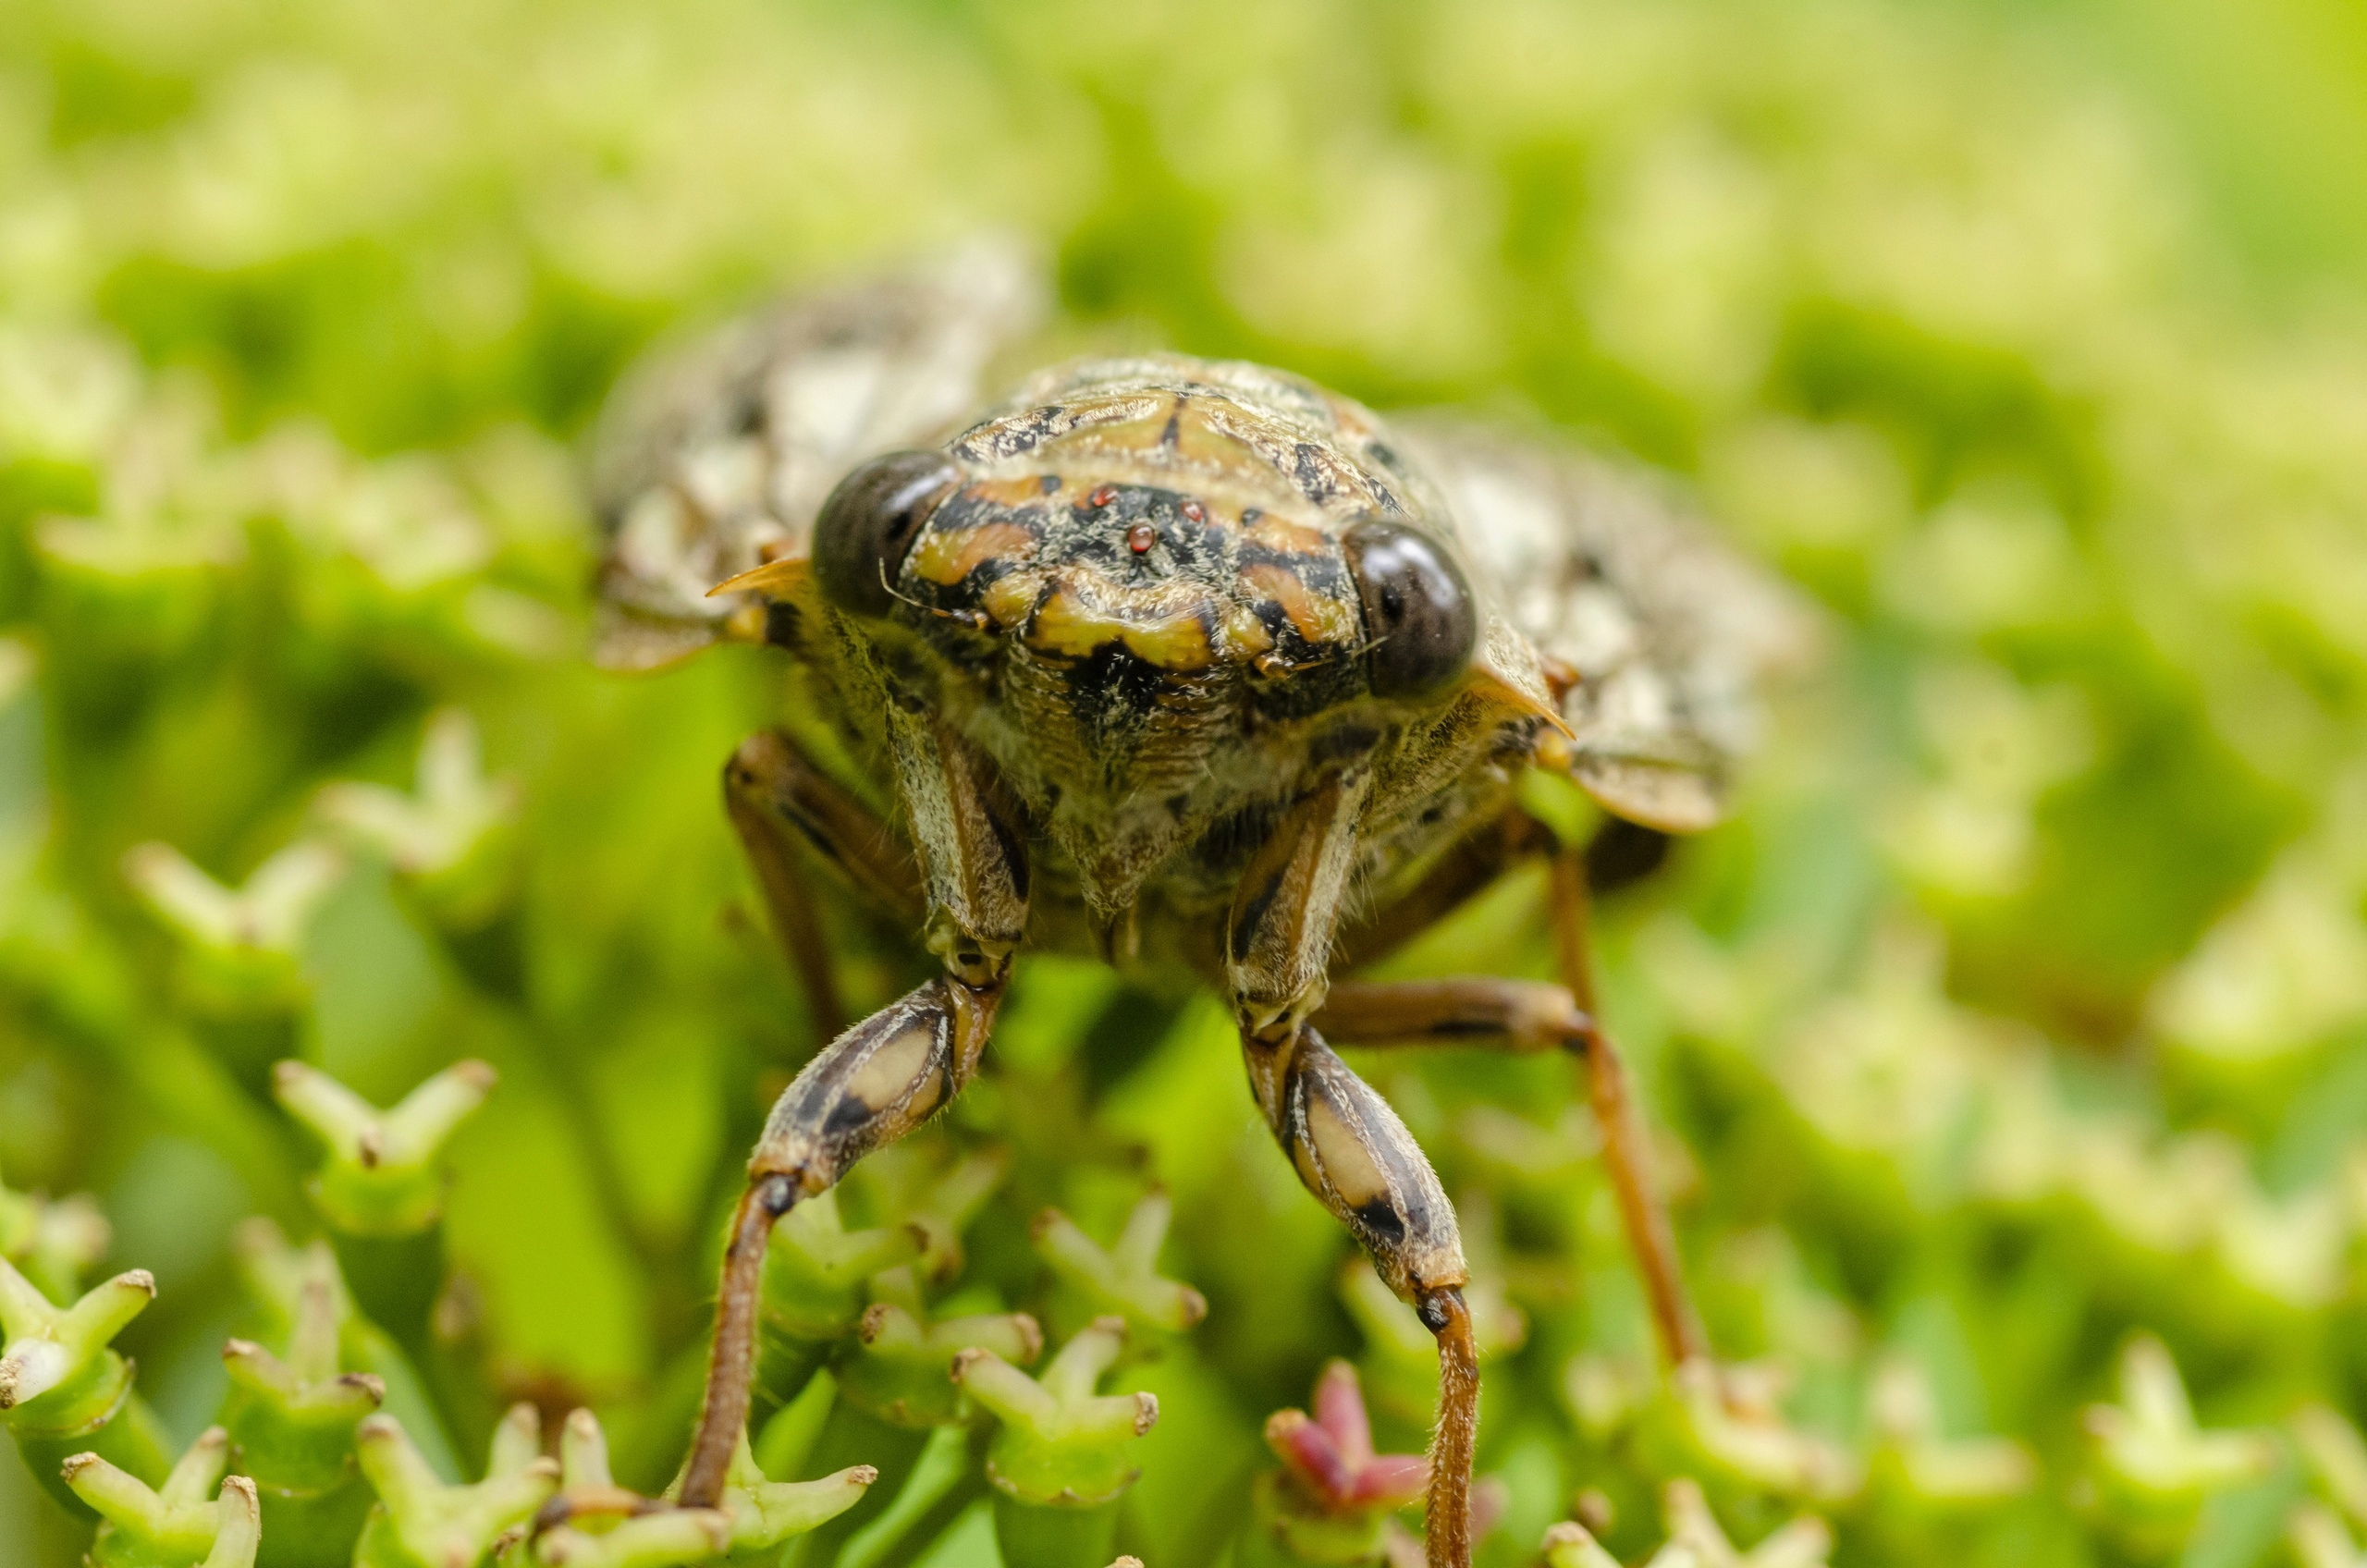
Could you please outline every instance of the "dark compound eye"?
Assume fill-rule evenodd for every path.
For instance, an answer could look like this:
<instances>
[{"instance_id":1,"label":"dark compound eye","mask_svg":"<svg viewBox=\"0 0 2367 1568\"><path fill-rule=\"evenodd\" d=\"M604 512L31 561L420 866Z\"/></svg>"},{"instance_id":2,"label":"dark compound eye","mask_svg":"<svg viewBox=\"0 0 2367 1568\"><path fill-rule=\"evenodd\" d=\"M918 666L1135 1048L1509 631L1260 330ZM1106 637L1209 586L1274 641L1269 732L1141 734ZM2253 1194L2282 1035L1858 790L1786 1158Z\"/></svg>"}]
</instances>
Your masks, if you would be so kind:
<instances>
[{"instance_id":1,"label":"dark compound eye","mask_svg":"<svg viewBox=\"0 0 2367 1568\"><path fill-rule=\"evenodd\" d=\"M1443 547L1422 533L1397 523L1373 520L1353 524L1342 539L1348 566L1357 583L1369 650L1367 658L1370 687L1376 697L1397 698L1418 696L1452 681L1466 669L1477 641L1477 610L1463 574Z\"/></svg>"},{"instance_id":2,"label":"dark compound eye","mask_svg":"<svg viewBox=\"0 0 2367 1568\"><path fill-rule=\"evenodd\" d=\"M861 466L841 481L824 502L816 521L812 554L815 577L828 602L850 614L884 618L894 601L889 589L914 539L942 496L963 480L962 472L945 453L915 450L889 453Z\"/></svg>"}]
</instances>

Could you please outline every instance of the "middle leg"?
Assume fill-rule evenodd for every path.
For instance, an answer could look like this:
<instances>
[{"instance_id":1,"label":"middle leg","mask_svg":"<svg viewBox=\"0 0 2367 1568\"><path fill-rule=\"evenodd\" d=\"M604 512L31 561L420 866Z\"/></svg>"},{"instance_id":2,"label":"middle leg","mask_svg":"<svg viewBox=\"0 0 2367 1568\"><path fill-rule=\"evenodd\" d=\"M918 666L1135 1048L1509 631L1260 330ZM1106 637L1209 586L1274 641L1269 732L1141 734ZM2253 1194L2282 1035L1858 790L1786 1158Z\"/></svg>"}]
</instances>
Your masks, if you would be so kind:
<instances>
[{"instance_id":1,"label":"middle leg","mask_svg":"<svg viewBox=\"0 0 2367 1568\"><path fill-rule=\"evenodd\" d=\"M918 920L925 902L914 868L884 823L816 766L786 729L759 731L743 741L723 769L725 806L767 905L774 931L803 986L817 1035L828 1039L841 1031L846 1021L816 898L809 885L816 871L829 876L858 900L908 920Z\"/></svg>"}]
</instances>

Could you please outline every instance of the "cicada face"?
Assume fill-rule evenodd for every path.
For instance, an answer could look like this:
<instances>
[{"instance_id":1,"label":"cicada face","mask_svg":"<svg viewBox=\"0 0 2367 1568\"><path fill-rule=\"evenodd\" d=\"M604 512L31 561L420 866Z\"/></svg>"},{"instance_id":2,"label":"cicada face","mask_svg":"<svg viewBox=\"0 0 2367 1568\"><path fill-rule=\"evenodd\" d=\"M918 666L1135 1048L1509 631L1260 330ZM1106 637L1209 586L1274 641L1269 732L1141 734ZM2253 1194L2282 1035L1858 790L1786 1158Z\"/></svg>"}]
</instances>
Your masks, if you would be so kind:
<instances>
[{"instance_id":1,"label":"cicada face","mask_svg":"<svg viewBox=\"0 0 2367 1568\"><path fill-rule=\"evenodd\" d=\"M1294 381L1233 368L1138 361L1075 368L935 451L896 452L859 468L821 509L813 544L814 576L822 594L937 704L962 712L1027 800L1075 852L1093 902L1122 899L1159 851L1247 800L1287 794L1325 765L1351 762L1380 735L1389 713L1440 701L1468 670L1478 638L1479 610L1453 548L1390 466L1370 417Z\"/></svg>"}]
</instances>

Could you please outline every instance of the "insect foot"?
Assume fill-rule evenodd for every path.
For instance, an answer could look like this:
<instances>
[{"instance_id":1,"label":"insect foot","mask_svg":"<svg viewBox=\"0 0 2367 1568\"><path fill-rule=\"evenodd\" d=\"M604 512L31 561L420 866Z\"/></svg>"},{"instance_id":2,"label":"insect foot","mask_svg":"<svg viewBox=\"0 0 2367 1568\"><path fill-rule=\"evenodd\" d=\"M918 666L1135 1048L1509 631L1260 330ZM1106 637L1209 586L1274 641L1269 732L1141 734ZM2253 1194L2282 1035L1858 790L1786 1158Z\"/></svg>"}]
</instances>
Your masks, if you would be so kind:
<instances>
[{"instance_id":1,"label":"insect foot","mask_svg":"<svg viewBox=\"0 0 2367 1568\"><path fill-rule=\"evenodd\" d=\"M218 1425L204 1431L176 1463L161 1485L153 1488L92 1452L71 1454L60 1467L64 1483L103 1520L89 1556L95 1568L183 1568L215 1550L223 1525L255 1507L250 1480L245 1496L234 1501L227 1487L217 1501L214 1495L229 1460L229 1437Z\"/></svg>"},{"instance_id":2,"label":"insect foot","mask_svg":"<svg viewBox=\"0 0 2367 1568\"><path fill-rule=\"evenodd\" d=\"M942 1107L974 1072L1002 994L1000 982L981 989L949 974L926 984L843 1034L803 1069L776 1103L749 1166L751 1182L734 1215L724 1260L706 1385L681 1495L693 1505L710 1505L720 1494L732 1450L747 1419L756 1370L765 1264L774 1229L803 1199L830 1188L862 1157L903 1136Z\"/></svg>"},{"instance_id":3,"label":"insect foot","mask_svg":"<svg viewBox=\"0 0 2367 1568\"><path fill-rule=\"evenodd\" d=\"M1003 1562L1038 1568L1098 1568L1111 1557L1119 1500L1138 1476L1130 1444L1151 1428L1159 1415L1158 1401L1147 1392L1101 1397L1094 1389L1125 1347L1126 1329L1122 1317L1100 1318L1068 1342L1038 1378L1031 1378L988 1349L965 1350L952 1361L952 1379L1000 1423L987 1452L987 1474L997 1491L993 1514Z\"/></svg>"},{"instance_id":4,"label":"insect foot","mask_svg":"<svg viewBox=\"0 0 2367 1568\"><path fill-rule=\"evenodd\" d=\"M145 1270L128 1271L94 1287L68 1307L55 1306L13 1266L0 1259L0 1327L7 1336L0 1354L0 1425L9 1428L28 1466L74 1512L87 1515L90 1509L64 1485L61 1467L68 1456L91 1452L144 1481L161 1482L168 1469L160 1429L153 1415L131 1390L132 1366L110 1346L113 1340L155 1296L155 1283Z\"/></svg>"},{"instance_id":5,"label":"insect foot","mask_svg":"<svg viewBox=\"0 0 2367 1568\"><path fill-rule=\"evenodd\" d=\"M513 1406L494 1432L484 1480L468 1486L447 1483L435 1472L394 1416L379 1414L363 1418L355 1431L360 1467L377 1495L352 1554L353 1568L448 1568L477 1563L509 1531L524 1525L558 1486L560 1466L540 1453L540 1420L532 1405Z\"/></svg>"},{"instance_id":6,"label":"insect foot","mask_svg":"<svg viewBox=\"0 0 2367 1568\"><path fill-rule=\"evenodd\" d=\"M1325 1368L1315 1388L1312 1415L1293 1408L1278 1412L1266 1422L1265 1439L1283 1466L1259 1478L1253 1490L1253 1514L1235 1553L1241 1568L1279 1568L1284 1564L1375 1563L1380 1562L1393 1537L1405 1541L1392 1515L1421 1499L1428 1485L1429 1463L1419 1454L1376 1454L1358 1378L1349 1363L1335 1360Z\"/></svg>"}]
</instances>

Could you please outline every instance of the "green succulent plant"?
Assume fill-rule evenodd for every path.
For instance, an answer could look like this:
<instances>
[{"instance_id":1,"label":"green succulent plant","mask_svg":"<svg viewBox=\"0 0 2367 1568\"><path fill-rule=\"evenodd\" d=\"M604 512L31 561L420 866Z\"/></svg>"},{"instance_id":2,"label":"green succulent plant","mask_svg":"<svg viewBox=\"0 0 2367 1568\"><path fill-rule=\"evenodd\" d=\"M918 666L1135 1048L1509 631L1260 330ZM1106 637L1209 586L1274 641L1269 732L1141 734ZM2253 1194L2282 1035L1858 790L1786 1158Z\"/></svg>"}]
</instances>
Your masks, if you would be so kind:
<instances>
[{"instance_id":1,"label":"green succulent plant","mask_svg":"<svg viewBox=\"0 0 2367 1568\"><path fill-rule=\"evenodd\" d=\"M1463 1218L1482 1374L1480 1568L2145 1562L2357 1568L2367 1523L2360 1343L2367 1256L2367 337L2349 305L2367 266L2355 6L2010 6L1721 0L831 4L710 0L664 9L478 0L311 7L0 0L0 1559L52 1568L442 1568L561 1563L966 1568L1406 1561L1435 1390L1435 1341L1299 1190L1243 1094L1233 1021L1159 979L1029 954L975 1082L937 1123L779 1221L767 1254L758 1408L721 1510L660 1508L697 1410L716 1256L764 1102L821 1047L717 803L712 759L776 724L854 777L811 696L747 648L629 679L591 668L604 521L584 479L603 400L645 346L767 294L987 228L1037 244L1059 281L1049 353L1166 345L1294 369L1379 406L1476 406L1651 463L1819 606L1822 660L1765 714L1732 820L1597 902L1598 1007L1626 1049L1713 1355L1668 1368L1566 1061L1394 1051L1356 1059L1436 1160ZM1392 976L1554 974L1539 876L1517 873L1386 962ZM850 1010L914 983L914 933L828 901L821 916ZM1642 864L1575 790L1526 783L1523 802L1603 876Z\"/></svg>"}]
</instances>

